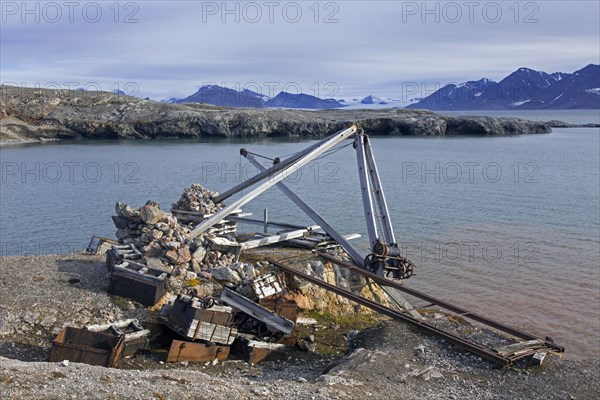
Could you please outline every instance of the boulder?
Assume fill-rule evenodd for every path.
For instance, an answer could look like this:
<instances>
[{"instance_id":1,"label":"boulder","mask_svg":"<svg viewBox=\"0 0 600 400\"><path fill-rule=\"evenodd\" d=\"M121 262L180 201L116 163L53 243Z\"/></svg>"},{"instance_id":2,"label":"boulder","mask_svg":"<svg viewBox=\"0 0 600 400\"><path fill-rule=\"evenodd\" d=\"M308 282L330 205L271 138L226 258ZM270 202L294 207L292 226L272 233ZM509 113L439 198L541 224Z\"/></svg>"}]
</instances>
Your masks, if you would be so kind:
<instances>
[{"instance_id":1,"label":"boulder","mask_svg":"<svg viewBox=\"0 0 600 400\"><path fill-rule=\"evenodd\" d=\"M139 211L124 203L121 203L117 202L115 206L115 210L118 216L123 217L129 219L139 219L140 215Z\"/></svg>"},{"instance_id":2,"label":"boulder","mask_svg":"<svg viewBox=\"0 0 600 400\"><path fill-rule=\"evenodd\" d=\"M239 284L242 280L238 273L228 267L222 267L220 268L214 268L210 270L210 275L211 273L212 278L218 281L229 282L235 284Z\"/></svg>"},{"instance_id":3,"label":"boulder","mask_svg":"<svg viewBox=\"0 0 600 400\"><path fill-rule=\"evenodd\" d=\"M167 220L167 214L158 207L154 205L147 204L140 209L140 215L142 220L147 224L155 225L159 222L163 222Z\"/></svg>"}]
</instances>

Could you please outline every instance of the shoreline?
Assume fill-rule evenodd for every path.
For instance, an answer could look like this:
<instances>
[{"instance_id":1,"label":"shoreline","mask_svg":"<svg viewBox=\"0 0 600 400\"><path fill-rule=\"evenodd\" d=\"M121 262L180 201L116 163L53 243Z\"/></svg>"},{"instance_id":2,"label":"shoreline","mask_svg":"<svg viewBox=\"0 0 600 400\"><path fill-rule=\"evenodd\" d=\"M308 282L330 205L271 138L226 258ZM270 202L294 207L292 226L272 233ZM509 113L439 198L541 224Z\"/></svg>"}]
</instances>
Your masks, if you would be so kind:
<instances>
[{"instance_id":1,"label":"shoreline","mask_svg":"<svg viewBox=\"0 0 600 400\"><path fill-rule=\"evenodd\" d=\"M322 110L230 108L194 103L171 104L121 96L103 92L81 92L65 90L39 89L26 89L15 93L0 85L0 140L4 142L17 140L46 139L135 139L225 137L326 137L353 124L359 125L368 135L405 136L506 136L549 133L553 130L547 123L514 117L462 116L446 116L425 110L399 109L362 109L350 110L338 109Z\"/></svg>"},{"instance_id":2,"label":"shoreline","mask_svg":"<svg viewBox=\"0 0 600 400\"><path fill-rule=\"evenodd\" d=\"M88 143L110 141L153 141L162 140L166 141L195 140L202 141L202 139L243 139L243 137L228 137L207 136L203 137L190 138L172 137L138 138L67 138L63 139L57 138L48 138L30 139L26 138L18 139L0 140L0 148L8 148L27 144L38 145L49 143ZM552 128L569 129L573 128L580 129L600 128L600 124L593 123L577 124L571 124L561 121L550 121L546 122L541 122ZM257 139L268 139L289 138L290 136L281 135L283 136L255 137L249 137L250 140ZM489 135L475 135L463 134L461 135L453 135L450 137L472 137L476 136L485 137L496 137ZM298 138L307 140L321 138L310 136L299 136ZM374 138L381 137L391 137L391 135L375 134L369 135ZM429 138L432 136L416 135L410 137L425 137ZM536 134L534 132L520 135ZM437 136L441 138L449 136ZM395 136L398 137L407 137L405 136Z\"/></svg>"},{"instance_id":3,"label":"shoreline","mask_svg":"<svg viewBox=\"0 0 600 400\"><path fill-rule=\"evenodd\" d=\"M354 333L348 341L348 350L329 355L290 351L282 361L266 361L254 366L237 360L229 360L212 365L191 363L187 365L160 363L160 352L133 357L120 369L97 367L75 363L50 363L45 361L53 336L65 325L80 325L104 322L116 318L143 318L148 312L147 308L105 293L108 280L103 257L80 254L71 254L66 256L2 256L0 260L3 275L0 279L0 289L4 292L0 302L0 391L10 398L28 399L39 398L40 390L51 399L68 393L87 398L105 398L110 395L126 398L187 398L191 395L219 399L244 398L354 399L394 397L401 391L405 399L421 399L425 392L430 399L467 398L508 398L592 399L599 391L600 356L577 359L548 355L543 366L526 368L518 365L501 369L488 362L454 347L437 338L423 334L409 325L384 319L376 325ZM332 333L350 338L349 332L336 331Z\"/></svg>"}]
</instances>

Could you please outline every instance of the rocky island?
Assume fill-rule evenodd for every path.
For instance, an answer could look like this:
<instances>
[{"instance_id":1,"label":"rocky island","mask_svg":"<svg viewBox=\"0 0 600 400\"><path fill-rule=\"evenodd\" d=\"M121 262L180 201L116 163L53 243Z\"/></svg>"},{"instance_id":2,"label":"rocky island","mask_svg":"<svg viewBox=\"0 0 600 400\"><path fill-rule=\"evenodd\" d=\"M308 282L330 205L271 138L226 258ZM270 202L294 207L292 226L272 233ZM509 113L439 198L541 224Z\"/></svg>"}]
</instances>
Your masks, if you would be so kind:
<instances>
[{"instance_id":1,"label":"rocky island","mask_svg":"<svg viewBox=\"0 0 600 400\"><path fill-rule=\"evenodd\" d=\"M171 104L105 92L24 88L2 85L0 89L0 142L17 142L72 139L156 139L218 137L264 137L287 136L322 137L336 132L350 123L357 123L370 135L421 136L482 135L496 136L547 133L551 132L550 124L515 118L498 118L479 116L442 116L429 111L400 109L366 110L321 110L317 111L276 109L229 108L203 104L189 103Z\"/></svg>"}]
</instances>

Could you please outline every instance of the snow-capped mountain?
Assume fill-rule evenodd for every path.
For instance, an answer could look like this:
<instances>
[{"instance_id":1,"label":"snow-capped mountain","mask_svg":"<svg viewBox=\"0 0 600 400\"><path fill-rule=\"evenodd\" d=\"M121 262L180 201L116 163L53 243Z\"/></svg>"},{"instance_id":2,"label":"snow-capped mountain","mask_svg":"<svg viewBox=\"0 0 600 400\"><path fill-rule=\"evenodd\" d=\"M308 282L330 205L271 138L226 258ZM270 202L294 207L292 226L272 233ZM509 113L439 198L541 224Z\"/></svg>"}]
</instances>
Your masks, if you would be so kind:
<instances>
[{"instance_id":1,"label":"snow-capped mountain","mask_svg":"<svg viewBox=\"0 0 600 400\"><path fill-rule=\"evenodd\" d=\"M414 98L401 100L389 97L378 97L371 95L362 98L356 97L349 99L323 99L303 93L297 94L281 92L272 98L247 89L240 91L216 85L206 85L190 96L183 99L172 98L164 101L171 103L205 103L219 106L259 108L271 107L278 108L324 109L341 108L351 109L378 108L418 108L434 110L493 110L516 109L600 109L600 65L591 64L573 73L556 72L551 74L523 67L517 70L498 82L485 78L475 81L469 81L459 84L448 84L425 98Z\"/></svg>"},{"instance_id":2,"label":"snow-capped mountain","mask_svg":"<svg viewBox=\"0 0 600 400\"><path fill-rule=\"evenodd\" d=\"M280 92L278 95L266 102L266 107L289 108L316 109L328 109L345 107L343 104L334 99L323 99L310 95L301 93L299 94L294 94L286 92Z\"/></svg>"},{"instance_id":3,"label":"snow-capped mountain","mask_svg":"<svg viewBox=\"0 0 600 400\"><path fill-rule=\"evenodd\" d=\"M334 99L321 99L317 97L305 94L294 94L285 92L281 92L273 98L252 91L247 89L240 91L216 85L207 85L201 87L196 93L183 99L171 99L167 102L186 103L205 103L219 106L234 107L259 108L271 107L286 108L321 109L339 108L345 106Z\"/></svg>"},{"instance_id":4,"label":"snow-capped mountain","mask_svg":"<svg viewBox=\"0 0 600 400\"><path fill-rule=\"evenodd\" d=\"M266 96L247 89L240 91L216 85L206 85L201 87L197 92L183 99L175 100L176 103L203 103L228 107L239 107L262 108L266 107Z\"/></svg>"},{"instance_id":5,"label":"snow-capped mountain","mask_svg":"<svg viewBox=\"0 0 600 400\"><path fill-rule=\"evenodd\" d=\"M388 103L382 99L379 98L372 95L369 95L361 100L360 103L363 104L371 105L372 104L379 104L384 105Z\"/></svg>"},{"instance_id":6,"label":"snow-capped mountain","mask_svg":"<svg viewBox=\"0 0 600 400\"><path fill-rule=\"evenodd\" d=\"M590 64L584 68L571 74L559 72L551 74L526 68L520 68L499 82L486 79L466 82L459 85L453 84L447 85L416 103L409 105L408 108L421 108L433 110L478 110L511 109L600 109L600 96L594 89L600 87L600 65Z\"/></svg>"}]
</instances>

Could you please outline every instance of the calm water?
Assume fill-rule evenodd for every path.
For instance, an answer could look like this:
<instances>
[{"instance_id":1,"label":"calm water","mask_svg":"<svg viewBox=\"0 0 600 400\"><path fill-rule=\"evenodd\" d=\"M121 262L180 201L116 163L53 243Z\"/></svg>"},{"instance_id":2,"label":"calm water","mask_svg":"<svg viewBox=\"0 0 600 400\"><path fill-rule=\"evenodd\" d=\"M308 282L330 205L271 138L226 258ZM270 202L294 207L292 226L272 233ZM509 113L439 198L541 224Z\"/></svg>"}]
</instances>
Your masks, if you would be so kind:
<instances>
[{"instance_id":1,"label":"calm water","mask_svg":"<svg viewBox=\"0 0 600 400\"><path fill-rule=\"evenodd\" d=\"M598 356L600 323L600 202L599 197L600 129L555 129L553 134L498 138L373 138L372 141L397 236L406 254L418 265L417 275L407 281L408 285L540 335L548 335L567 347L570 357ZM168 210L185 186L199 182L219 192L256 172L238 155L240 146L268 156L283 156L299 150L313 142L286 140L243 141L230 140L69 143L7 147L0 150L2 170L0 198L0 239L2 254L41 254L83 250L92 234L114 235L111 218L116 200L140 206L150 199L158 201ZM364 235L354 243L366 250L366 232L352 146L312 163L288 178L287 182L343 233L360 233ZM311 224L309 220L274 188L243 208L259 217L267 206L271 220ZM594 122L595 113L587 112L569 122Z\"/></svg>"}]
</instances>

